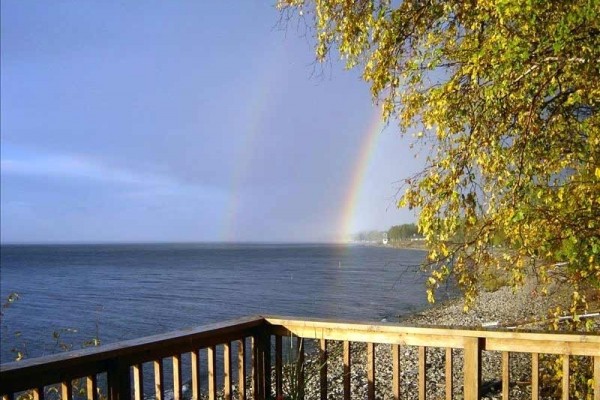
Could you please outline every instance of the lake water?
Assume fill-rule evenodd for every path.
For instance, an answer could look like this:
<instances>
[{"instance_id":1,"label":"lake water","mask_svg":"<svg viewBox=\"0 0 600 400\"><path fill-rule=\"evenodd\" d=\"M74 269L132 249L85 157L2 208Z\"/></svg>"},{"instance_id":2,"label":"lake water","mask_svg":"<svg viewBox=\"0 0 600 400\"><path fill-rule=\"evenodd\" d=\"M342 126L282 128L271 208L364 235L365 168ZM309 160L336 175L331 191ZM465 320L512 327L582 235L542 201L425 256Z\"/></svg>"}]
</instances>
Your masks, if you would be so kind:
<instances>
[{"instance_id":1,"label":"lake water","mask_svg":"<svg viewBox=\"0 0 600 400\"><path fill-rule=\"evenodd\" d=\"M19 292L20 299L4 310L2 319L1 362L13 361L15 355L12 349L17 348L31 358L59 351L52 332L60 331L60 340L76 346L98 335L103 344L254 314L273 314L378 321L413 312L427 306L424 291L424 276L418 272L418 265L423 261L424 253L416 250L402 250L370 246L309 244L126 244L120 245L3 245L1 249L0 288L3 303L10 292ZM76 328L77 332L61 331L67 328Z\"/></svg>"}]
</instances>

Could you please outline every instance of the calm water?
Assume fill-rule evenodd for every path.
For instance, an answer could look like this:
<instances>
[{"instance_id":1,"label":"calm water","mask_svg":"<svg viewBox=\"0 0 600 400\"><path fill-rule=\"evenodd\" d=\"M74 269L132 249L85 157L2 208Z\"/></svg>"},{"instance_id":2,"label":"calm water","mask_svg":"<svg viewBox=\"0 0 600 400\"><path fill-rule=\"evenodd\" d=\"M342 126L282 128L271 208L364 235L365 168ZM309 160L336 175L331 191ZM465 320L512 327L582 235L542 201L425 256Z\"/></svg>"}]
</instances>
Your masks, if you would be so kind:
<instances>
[{"instance_id":1,"label":"calm water","mask_svg":"<svg viewBox=\"0 0 600 400\"><path fill-rule=\"evenodd\" d=\"M0 289L3 304L9 292L19 292L21 299L3 311L1 361L5 362L14 360L13 348L17 347L33 357L58 351L52 332L66 328L74 328L78 331L62 333L61 339L77 346L98 334L103 343L138 337L253 314L274 314L368 320L394 319L395 315L410 313L426 306L423 281L415 266L423 260L424 252L374 247L333 245L199 244L150 244L146 245L103 245L1 246Z\"/></svg>"}]
</instances>

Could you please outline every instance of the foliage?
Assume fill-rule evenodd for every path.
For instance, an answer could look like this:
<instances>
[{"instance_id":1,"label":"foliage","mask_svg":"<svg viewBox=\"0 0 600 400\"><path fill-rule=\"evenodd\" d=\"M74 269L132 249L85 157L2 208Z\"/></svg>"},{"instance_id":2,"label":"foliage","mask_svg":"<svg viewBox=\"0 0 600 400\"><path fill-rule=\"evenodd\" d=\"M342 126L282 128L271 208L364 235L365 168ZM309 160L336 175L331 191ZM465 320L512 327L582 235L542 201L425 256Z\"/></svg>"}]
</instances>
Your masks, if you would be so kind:
<instances>
[{"instance_id":1,"label":"foliage","mask_svg":"<svg viewBox=\"0 0 600 400\"><path fill-rule=\"evenodd\" d=\"M77 330L72 328L60 328L52 332L52 337L55 345L53 352L63 351L64 352L73 350L74 346L71 342L65 340L65 335L77 333ZM87 396L87 383L85 378L72 380L72 385L73 392L76 396L83 397ZM25 340L21 340L17 346L11 349L11 352L15 354L15 361L20 361L28 356L28 354ZM2 304L0 317L4 316L4 311L22 297L18 292L12 292L6 298ZM96 329L95 336L90 339L83 342L81 348L100 346L101 342L99 336L99 325L96 321ZM18 395L16 400L34 400L38 398L40 393L35 394L33 390L28 390ZM59 390L57 385L42 388L42 397L48 397L48 395L59 396ZM99 386L97 389L97 398L100 400L106 400L107 398L103 393ZM21 339L23 334L20 330L13 333L15 337Z\"/></svg>"},{"instance_id":2,"label":"foliage","mask_svg":"<svg viewBox=\"0 0 600 400\"><path fill-rule=\"evenodd\" d=\"M401 225L396 225L391 227L388 231L388 239L392 242L409 239L415 237L418 233L418 227L414 224L403 224Z\"/></svg>"},{"instance_id":3,"label":"foliage","mask_svg":"<svg viewBox=\"0 0 600 400\"><path fill-rule=\"evenodd\" d=\"M549 1L541 0L514 2L503 0L464 1L314 0L279 0L278 5L286 22L296 14L315 30L317 60L324 61L335 48L348 68L361 67L363 79L370 84L373 98L382 102L383 116L388 122L397 122L402 134L413 134L415 144L427 155L424 170L405 181L405 191L398 205L418 210L418 228L427 241L432 272L427 295L432 302L438 284L454 273L469 305L477 294L480 271L505 269L514 288L522 284L528 271L533 271L545 285L558 273L573 287L570 312L577 313L586 309L585 289L600 289L600 45L600 0ZM504 245L494 249L500 237Z\"/></svg>"},{"instance_id":4,"label":"foliage","mask_svg":"<svg viewBox=\"0 0 600 400\"><path fill-rule=\"evenodd\" d=\"M487 292L494 292L507 285L507 280L500 272L496 271L484 271L481 275L480 281L482 289Z\"/></svg>"},{"instance_id":5,"label":"foliage","mask_svg":"<svg viewBox=\"0 0 600 400\"><path fill-rule=\"evenodd\" d=\"M8 309L11 305L20 299L20 295L16 292L12 292L8 294L6 298L2 304L0 311L0 318L4 316L4 310Z\"/></svg>"}]
</instances>

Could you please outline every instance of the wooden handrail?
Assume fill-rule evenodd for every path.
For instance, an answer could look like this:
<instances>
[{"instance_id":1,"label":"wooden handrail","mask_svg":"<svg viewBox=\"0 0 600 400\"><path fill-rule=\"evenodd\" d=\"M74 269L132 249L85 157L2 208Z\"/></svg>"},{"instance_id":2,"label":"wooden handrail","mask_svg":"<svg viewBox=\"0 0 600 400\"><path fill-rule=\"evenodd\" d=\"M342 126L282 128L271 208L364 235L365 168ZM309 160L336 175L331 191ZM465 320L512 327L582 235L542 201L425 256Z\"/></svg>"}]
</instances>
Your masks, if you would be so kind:
<instances>
[{"instance_id":1,"label":"wooden handrail","mask_svg":"<svg viewBox=\"0 0 600 400\"><path fill-rule=\"evenodd\" d=\"M532 383L532 399L537 399L539 360L538 354L552 354L563 355L563 368L569 369L569 356L587 356L593 358L594 400L600 400L600 333L558 333L488 329L484 330L440 327L416 327L399 324L328 320L324 319L271 316L253 316L210 325L80 350L0 365L0 390L3 400L11 400L19 392L33 389L34 398L43 400L45 386L59 384L62 400L71 400L73 389L71 382L75 379L87 377L87 394L89 400L96 400L96 374L107 373L108 396L112 400L128 400L134 395L136 400L143 400L144 378L142 363L154 363L154 375L145 378L153 379L158 400L164 397L164 383L163 358L171 357L173 365L174 400L182 399L182 355L190 353L192 381L192 392L197 396L200 392L200 349L207 349L208 388L209 398L215 399L217 395L217 346L223 349L222 392L225 399L231 399L233 392L233 372L237 372L238 399L245 400L247 383L251 383L253 398L260 400L282 395L282 336L299 337L297 363L301 366L304 362L304 339L318 339L320 398L327 398L328 386L328 340L343 342L343 385L344 399L350 399L351 342L367 343L367 397L372 400L375 396L376 383L375 344L391 344L393 367L392 391L394 398L399 398L402 388L400 384L400 346L418 346L418 385L421 400L426 398L426 360L428 347L446 348L445 376L453 376L452 349L463 349L463 383L465 400L478 399L481 382L481 352L485 350L502 352L503 399L508 397L509 367L509 352L531 353ZM569 373L563 375L563 398L568 399ZM451 378L445 385L446 399L452 399L453 387ZM250 374L246 373L246 359L252 358ZM304 370L300 368L297 379L303 383ZM237 342L237 355L233 354L232 342ZM232 368L232 356L238 366L237 371ZM303 399L304 389L301 384L298 388ZM245 338L251 338L250 347L246 346Z\"/></svg>"},{"instance_id":2,"label":"wooden handrail","mask_svg":"<svg viewBox=\"0 0 600 400\"><path fill-rule=\"evenodd\" d=\"M328 340L342 341L344 345L344 365L350 352L346 350L346 343L353 342L367 343L368 400L375 397L373 383L375 379L373 360L373 344L392 344L393 373L392 392L395 399L400 399L399 368L399 345L419 347L418 374L419 399L426 399L426 347L446 348L446 376L452 376L452 348L463 349L463 392L465 400L479 399L481 386L481 354L484 350L502 352L503 370L503 399L508 399L509 393L509 352L519 352L532 354L532 399L538 399L538 353L562 355L564 368L562 387L563 399L569 400L569 356L588 356L593 358L594 366L594 400L600 400L600 333L522 331L490 329L489 330L440 327L419 327L388 323L369 323L350 321L334 321L316 318L300 319L294 317L264 316L271 334L317 340L321 343ZM447 379L445 386L446 399L452 399L453 391L452 379ZM350 387L345 378L344 383L344 399L350 398Z\"/></svg>"},{"instance_id":3,"label":"wooden handrail","mask_svg":"<svg viewBox=\"0 0 600 400\"><path fill-rule=\"evenodd\" d=\"M210 324L195 328L182 330L109 344L101 346L3 364L0 367L0 390L2 394L18 392L31 389L34 382L36 387L48 385L63 381L67 378L71 380L104 372L117 371L125 365L133 365L151 361L223 343L252 335L263 331L265 320L259 316L251 316L230 321Z\"/></svg>"}]
</instances>

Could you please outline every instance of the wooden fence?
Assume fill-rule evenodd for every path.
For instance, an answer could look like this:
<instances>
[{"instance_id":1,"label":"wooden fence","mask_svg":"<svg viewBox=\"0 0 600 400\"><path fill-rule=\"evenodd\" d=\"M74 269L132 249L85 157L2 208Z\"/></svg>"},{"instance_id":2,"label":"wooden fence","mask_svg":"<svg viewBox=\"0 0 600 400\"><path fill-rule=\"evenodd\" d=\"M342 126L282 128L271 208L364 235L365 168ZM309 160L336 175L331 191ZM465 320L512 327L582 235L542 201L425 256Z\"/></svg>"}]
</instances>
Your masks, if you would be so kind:
<instances>
[{"instance_id":1,"label":"wooden fence","mask_svg":"<svg viewBox=\"0 0 600 400\"><path fill-rule=\"evenodd\" d=\"M283 383L284 365L291 362L283 353L283 342L289 338L295 340L299 350L293 362L298 365L296 381L304 382L305 340L313 339L317 342L319 394L320 399L328 399L328 357L334 357L327 349L331 341L340 342L341 351L343 399L351 399L351 347L356 343L366 343L367 399L375 399L376 381L375 345L389 344L392 352L392 397L400 400L403 392L400 376L401 346L415 346L418 350L417 390L419 400L427 398L427 347L445 348L445 399L453 399L453 349L462 349L462 393L465 400L479 399L481 390L482 350L502 353L502 398L508 400L510 379L509 362L510 353L528 353L531 358L531 397L538 400L540 391L539 362L541 354L562 355L562 399L574 398L569 392L569 363L573 356L588 356L593 363L594 390L594 400L600 400L600 334L550 333L415 327L386 323L372 323L256 316L154 336L0 365L0 392L3 400L14 400L25 397L31 400L57 399L60 394L60 399L119 400L165 399L167 394L175 400L186 398L199 399L204 394L211 400L219 398L244 400L248 397L258 399L285 398ZM298 398L305 398L303 384L296 387Z\"/></svg>"}]
</instances>

